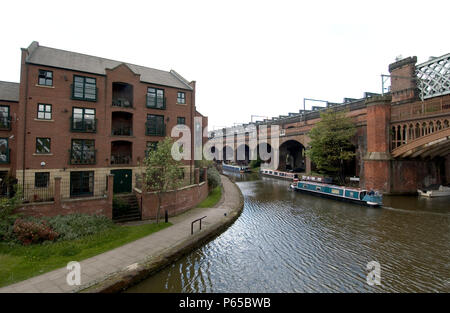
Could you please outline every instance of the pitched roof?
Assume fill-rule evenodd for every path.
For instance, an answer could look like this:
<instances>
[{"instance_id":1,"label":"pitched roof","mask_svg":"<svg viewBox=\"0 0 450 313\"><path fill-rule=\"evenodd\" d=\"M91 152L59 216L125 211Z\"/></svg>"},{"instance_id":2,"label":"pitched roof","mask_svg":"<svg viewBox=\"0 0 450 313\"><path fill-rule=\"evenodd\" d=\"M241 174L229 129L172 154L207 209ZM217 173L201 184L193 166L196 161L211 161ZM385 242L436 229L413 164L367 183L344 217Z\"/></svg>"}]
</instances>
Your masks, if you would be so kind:
<instances>
[{"instance_id":1,"label":"pitched roof","mask_svg":"<svg viewBox=\"0 0 450 313\"><path fill-rule=\"evenodd\" d=\"M34 42L28 47L29 54L26 60L29 63L67 69L95 74L106 75L106 69L113 69L121 64L125 64L136 74L140 74L141 81L144 82L190 90L193 89L184 78L174 71L165 71L113 60L58 49L40 46L38 42Z\"/></svg>"},{"instance_id":2,"label":"pitched roof","mask_svg":"<svg viewBox=\"0 0 450 313\"><path fill-rule=\"evenodd\" d=\"M0 100L9 101L13 101L18 102L19 100L19 88L20 84L18 83L10 82L0 81Z\"/></svg>"}]
</instances>

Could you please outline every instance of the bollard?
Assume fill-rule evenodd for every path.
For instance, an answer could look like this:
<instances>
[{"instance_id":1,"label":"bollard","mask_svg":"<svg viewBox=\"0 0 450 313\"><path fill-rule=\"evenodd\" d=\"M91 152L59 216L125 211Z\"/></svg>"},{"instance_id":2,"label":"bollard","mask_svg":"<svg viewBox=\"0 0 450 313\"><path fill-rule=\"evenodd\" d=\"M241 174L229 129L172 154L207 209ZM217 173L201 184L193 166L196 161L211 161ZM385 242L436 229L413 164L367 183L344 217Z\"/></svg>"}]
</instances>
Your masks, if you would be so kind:
<instances>
[{"instance_id":1,"label":"bollard","mask_svg":"<svg viewBox=\"0 0 450 313\"><path fill-rule=\"evenodd\" d=\"M168 212L169 211L165 210L165 223L168 223Z\"/></svg>"}]
</instances>

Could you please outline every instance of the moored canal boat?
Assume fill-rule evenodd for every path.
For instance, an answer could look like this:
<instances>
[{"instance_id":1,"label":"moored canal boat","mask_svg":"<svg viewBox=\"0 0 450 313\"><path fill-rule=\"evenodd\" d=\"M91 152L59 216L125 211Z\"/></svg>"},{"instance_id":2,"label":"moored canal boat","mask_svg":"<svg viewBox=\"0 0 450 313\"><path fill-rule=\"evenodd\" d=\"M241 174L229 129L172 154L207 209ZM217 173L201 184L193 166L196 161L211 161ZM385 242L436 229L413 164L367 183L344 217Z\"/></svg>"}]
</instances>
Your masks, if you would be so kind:
<instances>
[{"instance_id":1,"label":"moored canal boat","mask_svg":"<svg viewBox=\"0 0 450 313\"><path fill-rule=\"evenodd\" d=\"M439 188L435 189L418 189L418 192L419 196L430 197L450 197L450 187L448 187L440 185Z\"/></svg>"},{"instance_id":2,"label":"moored canal boat","mask_svg":"<svg viewBox=\"0 0 450 313\"><path fill-rule=\"evenodd\" d=\"M260 174L268 176L278 178L289 180L293 180L298 174L291 172L287 172L275 170L265 169L260 169Z\"/></svg>"},{"instance_id":3,"label":"moored canal boat","mask_svg":"<svg viewBox=\"0 0 450 313\"><path fill-rule=\"evenodd\" d=\"M236 171L241 173L250 172L250 168L249 166L241 165L234 165L230 164L222 163L222 169L225 170L232 171Z\"/></svg>"},{"instance_id":4,"label":"moored canal boat","mask_svg":"<svg viewBox=\"0 0 450 313\"><path fill-rule=\"evenodd\" d=\"M338 186L323 182L321 178L302 176L302 180L294 179L293 183L290 186L291 189L305 192L334 199L352 202L373 207L378 207L382 205L382 195L376 191L368 190L357 188L352 188L344 186Z\"/></svg>"}]
</instances>

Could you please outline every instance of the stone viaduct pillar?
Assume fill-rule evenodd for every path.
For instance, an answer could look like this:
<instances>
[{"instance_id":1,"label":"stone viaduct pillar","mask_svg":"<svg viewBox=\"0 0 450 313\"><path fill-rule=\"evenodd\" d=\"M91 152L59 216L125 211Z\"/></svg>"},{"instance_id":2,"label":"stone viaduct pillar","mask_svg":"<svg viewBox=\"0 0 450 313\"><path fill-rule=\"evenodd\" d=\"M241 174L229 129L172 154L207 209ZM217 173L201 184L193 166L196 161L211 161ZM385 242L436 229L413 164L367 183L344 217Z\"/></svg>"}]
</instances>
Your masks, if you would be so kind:
<instances>
[{"instance_id":1,"label":"stone viaduct pillar","mask_svg":"<svg viewBox=\"0 0 450 313\"><path fill-rule=\"evenodd\" d=\"M364 182L365 188L370 189L378 190L384 193L389 193L391 190L391 168L390 143L390 135L389 135L391 111L391 95L367 98L366 102L367 108L367 153L364 159Z\"/></svg>"}]
</instances>

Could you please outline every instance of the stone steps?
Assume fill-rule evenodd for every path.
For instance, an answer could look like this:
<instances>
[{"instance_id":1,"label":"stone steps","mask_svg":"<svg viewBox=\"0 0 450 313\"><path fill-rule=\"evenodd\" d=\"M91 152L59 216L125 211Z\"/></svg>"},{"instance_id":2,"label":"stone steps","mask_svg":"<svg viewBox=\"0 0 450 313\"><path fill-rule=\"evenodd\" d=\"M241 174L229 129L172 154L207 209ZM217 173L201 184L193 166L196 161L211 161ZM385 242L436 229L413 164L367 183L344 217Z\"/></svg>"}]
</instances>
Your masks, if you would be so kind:
<instances>
[{"instance_id":1,"label":"stone steps","mask_svg":"<svg viewBox=\"0 0 450 313\"><path fill-rule=\"evenodd\" d=\"M113 220L116 222L121 222L141 220L141 214L137 200L136 196L133 194L125 194L121 195L116 195L116 197L121 199L125 201L127 204L127 208L118 212L113 209Z\"/></svg>"}]
</instances>

